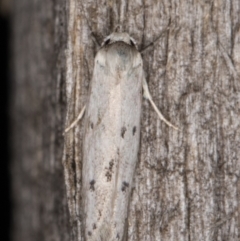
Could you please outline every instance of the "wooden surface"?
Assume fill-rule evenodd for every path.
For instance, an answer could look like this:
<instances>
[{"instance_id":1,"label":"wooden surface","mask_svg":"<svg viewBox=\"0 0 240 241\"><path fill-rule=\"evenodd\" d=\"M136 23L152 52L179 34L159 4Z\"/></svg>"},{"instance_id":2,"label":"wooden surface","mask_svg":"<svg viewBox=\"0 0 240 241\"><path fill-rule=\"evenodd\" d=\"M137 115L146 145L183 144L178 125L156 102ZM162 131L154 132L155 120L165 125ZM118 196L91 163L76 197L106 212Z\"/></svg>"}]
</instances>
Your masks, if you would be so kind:
<instances>
[{"instance_id":1,"label":"wooden surface","mask_svg":"<svg viewBox=\"0 0 240 241\"><path fill-rule=\"evenodd\" d=\"M211 241L235 241L240 239L240 205L239 201L240 185L239 179L240 171L240 103L239 85L240 61L240 6L238 0L226 1L125 1L81 1L19 0L14 2L13 17L13 35L12 53L13 59L12 110L12 177L14 212L13 239L17 241L48 240L82 240L81 203L81 161L83 130L82 122L65 137L65 147L62 133L65 126L72 122L86 102L88 89L92 74L94 57L98 48L96 42L100 42L120 24L137 42L140 50L154 42L153 46L148 47L142 54L146 77L154 101L167 119L180 128L178 132L160 121L148 102L143 100L141 144L129 212L127 240L136 241L160 240L165 241ZM67 113L67 106L71 111Z\"/></svg>"}]
</instances>

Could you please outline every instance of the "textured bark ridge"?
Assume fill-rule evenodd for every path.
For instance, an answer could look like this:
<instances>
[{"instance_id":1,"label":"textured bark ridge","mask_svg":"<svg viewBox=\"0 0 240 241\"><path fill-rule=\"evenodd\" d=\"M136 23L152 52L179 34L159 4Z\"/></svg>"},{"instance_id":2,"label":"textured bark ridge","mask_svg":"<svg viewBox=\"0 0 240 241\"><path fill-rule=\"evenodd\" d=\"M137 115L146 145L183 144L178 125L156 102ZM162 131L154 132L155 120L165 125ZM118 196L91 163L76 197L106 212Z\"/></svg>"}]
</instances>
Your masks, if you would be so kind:
<instances>
[{"instance_id":1,"label":"textured bark ridge","mask_svg":"<svg viewBox=\"0 0 240 241\"><path fill-rule=\"evenodd\" d=\"M194 240L199 241L222 240L235 241L240 239L240 205L239 200L240 184L239 180L240 170L240 105L240 36L239 1L168 1L96 1L70 0L66 1L36 0L22 0L14 2L13 21L13 55L12 122L12 175L14 211L13 240L23 241L34 240L84 240L82 234L83 227L81 208L81 180L83 121L63 137L63 128L73 121L85 104L92 74L94 57L98 48L96 42L100 42L119 25L135 39L140 49L145 49L142 54L145 73L153 99L166 118L181 129L176 131L160 121L148 102L143 100L143 106L141 124L141 142L139 156L129 208L129 215L125 237L127 241L174 240Z\"/></svg>"}]
</instances>

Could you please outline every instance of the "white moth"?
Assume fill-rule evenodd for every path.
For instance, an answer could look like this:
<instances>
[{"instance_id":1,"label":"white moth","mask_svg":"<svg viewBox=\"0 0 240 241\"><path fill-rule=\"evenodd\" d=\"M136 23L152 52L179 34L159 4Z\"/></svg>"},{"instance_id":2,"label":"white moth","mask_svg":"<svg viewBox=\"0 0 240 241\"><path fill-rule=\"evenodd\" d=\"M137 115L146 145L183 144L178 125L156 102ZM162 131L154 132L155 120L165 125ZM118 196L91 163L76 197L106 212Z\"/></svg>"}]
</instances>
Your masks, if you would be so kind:
<instances>
[{"instance_id":1,"label":"white moth","mask_svg":"<svg viewBox=\"0 0 240 241\"><path fill-rule=\"evenodd\" d=\"M82 187L84 230L85 240L92 241L105 241L122 240L126 229L126 224L128 216L128 208L133 178L137 160L140 138L140 123L142 104L142 89L144 89L144 96L149 100L161 119L165 121L171 127L176 128L164 118L153 102L144 76L142 59L140 54L136 47L135 41L126 33L114 32L105 39L95 58L95 62L88 103L86 107L86 111L85 134L83 148ZM77 119L66 131L74 127L85 111L85 106Z\"/></svg>"}]
</instances>

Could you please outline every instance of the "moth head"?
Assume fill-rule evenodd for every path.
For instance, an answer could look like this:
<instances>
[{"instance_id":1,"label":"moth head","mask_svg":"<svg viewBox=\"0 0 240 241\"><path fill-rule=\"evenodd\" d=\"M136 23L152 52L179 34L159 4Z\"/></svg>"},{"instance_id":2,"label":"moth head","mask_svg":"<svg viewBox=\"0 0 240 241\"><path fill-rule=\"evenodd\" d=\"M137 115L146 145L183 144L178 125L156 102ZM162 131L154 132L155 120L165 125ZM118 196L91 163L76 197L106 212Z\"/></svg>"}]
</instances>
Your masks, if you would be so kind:
<instances>
[{"instance_id":1,"label":"moth head","mask_svg":"<svg viewBox=\"0 0 240 241\"><path fill-rule=\"evenodd\" d=\"M113 32L112 34L105 38L102 44L102 47L105 46L112 44L112 43L121 41L134 47L137 49L136 41L132 38L130 37L128 33L124 32Z\"/></svg>"}]
</instances>

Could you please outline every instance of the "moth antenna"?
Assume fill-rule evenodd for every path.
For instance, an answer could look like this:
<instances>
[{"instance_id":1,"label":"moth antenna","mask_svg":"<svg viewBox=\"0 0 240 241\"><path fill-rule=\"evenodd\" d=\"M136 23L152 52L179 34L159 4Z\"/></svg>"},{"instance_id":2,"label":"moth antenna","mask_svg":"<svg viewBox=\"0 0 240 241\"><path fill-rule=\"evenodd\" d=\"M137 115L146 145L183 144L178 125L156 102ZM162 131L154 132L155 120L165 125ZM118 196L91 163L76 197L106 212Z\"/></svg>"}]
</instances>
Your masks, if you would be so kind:
<instances>
[{"instance_id":1,"label":"moth antenna","mask_svg":"<svg viewBox=\"0 0 240 241\"><path fill-rule=\"evenodd\" d=\"M101 42L100 44L99 42L96 35L95 34L91 26L91 24L90 24L88 19L86 15L86 11L85 10L82 1L80 5L81 11L83 14L84 18L86 21L88 27L90 31L91 37L94 43L99 47L101 46Z\"/></svg>"},{"instance_id":2,"label":"moth antenna","mask_svg":"<svg viewBox=\"0 0 240 241\"><path fill-rule=\"evenodd\" d=\"M158 37L147 45L141 49L140 53L142 54L146 52L150 49L150 47L154 46L156 42L158 42L161 37L168 31L169 31L170 26L167 26L166 29L164 29Z\"/></svg>"}]
</instances>

